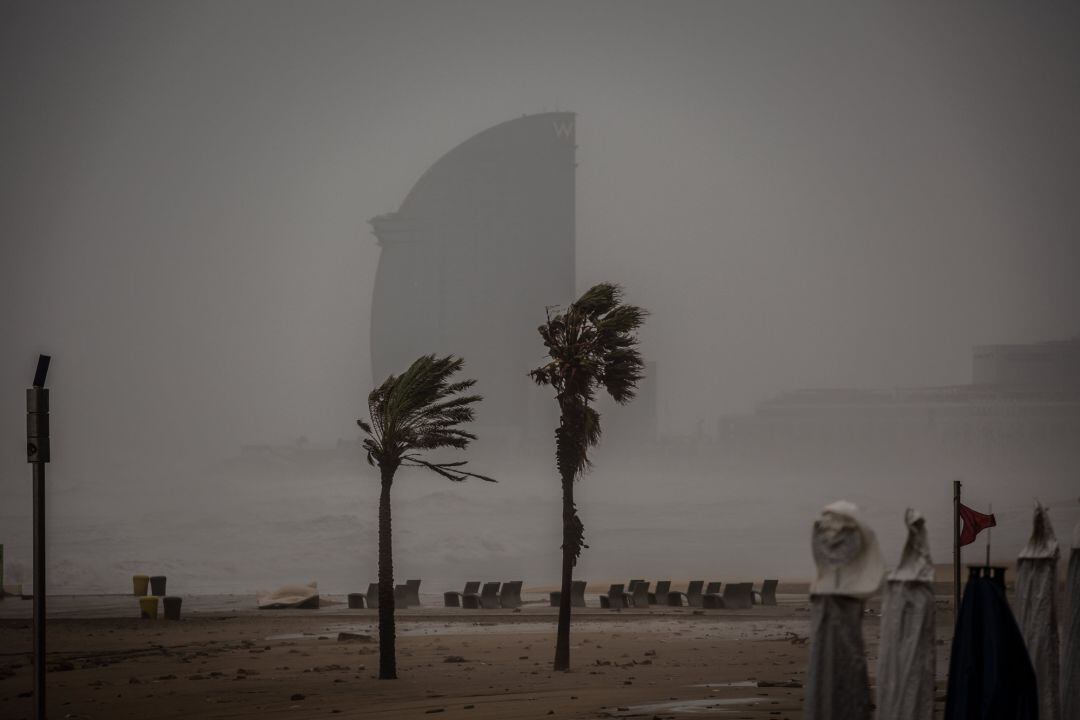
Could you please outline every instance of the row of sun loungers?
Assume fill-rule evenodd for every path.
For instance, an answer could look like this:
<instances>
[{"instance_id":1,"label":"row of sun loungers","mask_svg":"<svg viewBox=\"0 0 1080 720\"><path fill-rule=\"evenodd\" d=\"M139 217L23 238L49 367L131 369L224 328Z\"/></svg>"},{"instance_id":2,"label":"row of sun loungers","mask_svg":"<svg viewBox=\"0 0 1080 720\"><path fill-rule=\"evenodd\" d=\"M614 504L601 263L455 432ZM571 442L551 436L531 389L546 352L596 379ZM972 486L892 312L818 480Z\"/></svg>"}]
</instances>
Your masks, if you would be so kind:
<instances>
[{"instance_id":1,"label":"row of sun loungers","mask_svg":"<svg viewBox=\"0 0 1080 720\"><path fill-rule=\"evenodd\" d=\"M469 609L494 609L505 608L512 609L520 607L522 603L521 592L524 581L513 581L504 583L496 582L484 582L482 588L480 581L471 581L466 583L464 590L460 592L454 591L448 591L444 593L444 607L461 607Z\"/></svg>"},{"instance_id":2,"label":"row of sun loungers","mask_svg":"<svg viewBox=\"0 0 1080 720\"><path fill-rule=\"evenodd\" d=\"M765 580L760 591L754 591L752 583L730 583L722 588L722 582L711 582L706 586L705 581L697 580L689 582L686 592L670 590L670 581L658 581L654 592L649 591L649 582L642 580L631 580L629 585L613 584L607 594L600 596L601 607L611 609L634 607L641 608L665 603L669 606L684 606L717 609L741 609L750 608L755 604L776 605L777 580ZM552 605L557 604L553 592Z\"/></svg>"},{"instance_id":3,"label":"row of sun loungers","mask_svg":"<svg viewBox=\"0 0 1080 720\"><path fill-rule=\"evenodd\" d=\"M645 608L652 605L683 606L710 609L746 609L756 604L776 605L777 580L764 580L760 591L754 590L752 583L729 583L725 586L720 582L691 581L685 592L670 590L671 581L657 581L654 590L650 591L651 582L633 578L628 584L612 584L607 594L600 596L601 607L606 609ZM462 591L448 591L444 593L444 606L471 609L513 609L522 606L522 581L500 582L469 581ZM421 580L407 580L405 584L395 586L395 607L401 609L420 606L419 589ZM366 594L353 593L348 596L349 608L378 608L378 584L370 583ZM585 581L572 581L571 607L585 607ZM556 607L560 605L561 591L550 592L550 606Z\"/></svg>"},{"instance_id":4,"label":"row of sun loungers","mask_svg":"<svg viewBox=\"0 0 1080 720\"><path fill-rule=\"evenodd\" d=\"M419 589L422 580L407 580L405 584L395 586L394 599L395 608L404 609L413 606L420 606ZM366 594L352 593L348 594L348 605L350 609L360 609L367 608L376 610L379 606L379 596L378 583L370 583L367 590Z\"/></svg>"}]
</instances>

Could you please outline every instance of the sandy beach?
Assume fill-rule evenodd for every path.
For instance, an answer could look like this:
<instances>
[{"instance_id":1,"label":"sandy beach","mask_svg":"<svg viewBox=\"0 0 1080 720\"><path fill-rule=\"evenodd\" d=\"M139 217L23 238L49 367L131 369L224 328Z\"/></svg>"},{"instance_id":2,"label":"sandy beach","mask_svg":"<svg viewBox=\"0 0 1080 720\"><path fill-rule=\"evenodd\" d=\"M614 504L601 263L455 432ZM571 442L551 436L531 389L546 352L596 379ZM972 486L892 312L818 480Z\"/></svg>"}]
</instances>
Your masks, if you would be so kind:
<instances>
[{"instance_id":1,"label":"sandy beach","mask_svg":"<svg viewBox=\"0 0 1080 720\"><path fill-rule=\"evenodd\" d=\"M50 718L182 718L345 717L417 718L432 715L448 718L801 718L809 604L804 594L779 595L780 605L739 611L660 607L612 611L592 607L574 612L571 673L551 672L556 614L534 589L521 611L485 611L442 608L438 596L423 595L424 606L398 612L398 681L377 681L376 610L348 610L341 597L325 597L319 610L257 611L251 596L196 596L180 622L138 620L132 596L50 597L48 700ZM30 601L7 598L0 603L0 717L12 720L32 717ZM951 611L938 603L938 680L942 694ZM871 602L864 629L872 674L876 660L878 607Z\"/></svg>"}]
</instances>

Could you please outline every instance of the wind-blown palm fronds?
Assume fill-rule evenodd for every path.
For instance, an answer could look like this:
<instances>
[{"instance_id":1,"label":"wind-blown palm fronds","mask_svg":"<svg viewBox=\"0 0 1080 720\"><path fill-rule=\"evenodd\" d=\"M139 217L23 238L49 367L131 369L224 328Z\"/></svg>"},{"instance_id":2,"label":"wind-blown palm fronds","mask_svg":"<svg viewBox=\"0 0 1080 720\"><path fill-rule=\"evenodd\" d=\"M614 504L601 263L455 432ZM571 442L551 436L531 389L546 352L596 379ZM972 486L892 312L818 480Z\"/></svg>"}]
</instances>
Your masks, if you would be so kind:
<instances>
[{"instance_id":1,"label":"wind-blown palm fronds","mask_svg":"<svg viewBox=\"0 0 1080 720\"><path fill-rule=\"evenodd\" d=\"M363 442L369 464L380 467L381 487L379 518L379 589L380 679L396 679L393 569L390 500L390 489L398 467L423 467L455 482L469 477L495 482L492 478L462 469L467 461L437 462L426 460L419 452L447 448L465 449L476 436L460 428L474 419L474 405L482 399L478 394L465 394L475 383L475 379L451 382L451 378L464 366L463 360L453 356L439 357L428 355L418 358L402 375L389 377L368 395L369 420L358 419L358 424L367 436Z\"/></svg>"},{"instance_id":2,"label":"wind-blown palm fronds","mask_svg":"<svg viewBox=\"0 0 1080 720\"><path fill-rule=\"evenodd\" d=\"M647 314L642 308L622 303L622 289L615 284L601 283L591 288L564 311L553 313L548 309L547 322L538 329L548 352L548 362L529 373L536 383L554 387L561 412L560 424L556 431L556 461L563 485L563 582L555 663L555 670L566 670L569 666L570 589L573 569L584 546L584 529L573 500L573 483L590 465L588 449L596 446L601 436L600 415L591 405L601 387L619 404L625 404L634 397L638 382L643 376L644 363L638 350L637 332Z\"/></svg>"}]
</instances>

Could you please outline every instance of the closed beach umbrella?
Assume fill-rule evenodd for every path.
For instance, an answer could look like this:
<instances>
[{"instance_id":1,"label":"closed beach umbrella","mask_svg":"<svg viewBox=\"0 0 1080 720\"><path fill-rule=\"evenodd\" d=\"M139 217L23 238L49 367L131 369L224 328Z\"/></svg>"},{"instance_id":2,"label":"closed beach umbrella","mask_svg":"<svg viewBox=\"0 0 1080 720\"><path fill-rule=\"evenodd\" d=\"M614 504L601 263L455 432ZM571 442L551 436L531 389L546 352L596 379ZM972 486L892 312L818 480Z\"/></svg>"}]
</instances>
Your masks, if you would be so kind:
<instances>
[{"instance_id":1,"label":"closed beach umbrella","mask_svg":"<svg viewBox=\"0 0 1080 720\"><path fill-rule=\"evenodd\" d=\"M1039 720L1039 711L1035 673L1025 647L1023 637L1007 601L1003 587L979 567L973 567L965 589L956 624L951 649L944 720Z\"/></svg>"},{"instance_id":2,"label":"closed beach umbrella","mask_svg":"<svg viewBox=\"0 0 1080 720\"><path fill-rule=\"evenodd\" d=\"M1068 568L1065 594L1066 612L1064 627L1064 658L1061 677L1062 701L1062 718L1080 718L1080 523L1074 530Z\"/></svg>"},{"instance_id":3,"label":"closed beach umbrella","mask_svg":"<svg viewBox=\"0 0 1080 720\"><path fill-rule=\"evenodd\" d=\"M904 516L908 534L898 567L887 577L883 613L880 630L881 636L877 684L878 720L932 720L935 694L935 602L932 586L934 570L930 556L924 517L910 507Z\"/></svg>"},{"instance_id":4,"label":"closed beach umbrella","mask_svg":"<svg viewBox=\"0 0 1080 720\"><path fill-rule=\"evenodd\" d=\"M861 627L865 599L879 590L885 569L874 533L858 519L856 505L841 500L826 507L813 527L812 548L818 575L811 587L811 634L804 717L808 720L871 720L872 709L864 644Z\"/></svg>"},{"instance_id":5,"label":"closed beach umbrella","mask_svg":"<svg viewBox=\"0 0 1080 720\"><path fill-rule=\"evenodd\" d=\"M1046 510L1037 502L1034 514L1034 523L1031 538L1018 557L1016 590L1017 618L1036 675L1039 699L1039 720L1061 720L1059 682L1060 676L1059 643L1056 602L1057 578L1057 567L1060 551Z\"/></svg>"}]
</instances>

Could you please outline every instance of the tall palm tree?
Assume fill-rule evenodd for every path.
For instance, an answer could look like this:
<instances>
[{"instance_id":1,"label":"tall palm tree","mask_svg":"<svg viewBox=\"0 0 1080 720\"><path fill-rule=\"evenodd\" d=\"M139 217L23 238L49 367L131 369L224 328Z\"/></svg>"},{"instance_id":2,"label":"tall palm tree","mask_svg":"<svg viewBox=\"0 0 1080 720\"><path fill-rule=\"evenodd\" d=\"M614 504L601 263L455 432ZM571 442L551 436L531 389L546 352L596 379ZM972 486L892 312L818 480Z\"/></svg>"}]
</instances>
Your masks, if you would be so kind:
<instances>
[{"instance_id":1,"label":"tall palm tree","mask_svg":"<svg viewBox=\"0 0 1080 720\"><path fill-rule=\"evenodd\" d=\"M563 506L562 584L554 670L569 670L572 573L584 545L584 530L574 502L574 483L589 466L588 449L598 443L601 432L599 413L590 405L601 387L620 405L629 402L634 396L638 381L643 377L644 364L638 349L637 332L647 314L642 308L622 303L622 290L617 284L601 283L591 288L563 312L547 313L547 322L538 328L548 352L549 362L529 373L537 383L555 388L561 415L556 434L556 458L562 484Z\"/></svg>"},{"instance_id":2,"label":"tall palm tree","mask_svg":"<svg viewBox=\"0 0 1080 720\"><path fill-rule=\"evenodd\" d=\"M495 483L491 478L462 470L466 462L431 462L421 457L417 452L445 448L465 449L476 436L459 428L474 419L473 405L483 399L477 394L462 394L476 383L471 379L451 383L449 379L463 367L463 360L452 356L438 358L431 354L419 358L400 376L391 375L367 396L370 421L358 420L358 424L367 436L363 441L369 464L379 467L381 479L379 513L378 550L380 679L396 679L395 620L390 491L398 467L423 467L453 481L461 481L470 476Z\"/></svg>"}]
</instances>

